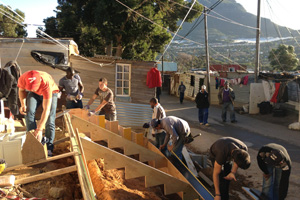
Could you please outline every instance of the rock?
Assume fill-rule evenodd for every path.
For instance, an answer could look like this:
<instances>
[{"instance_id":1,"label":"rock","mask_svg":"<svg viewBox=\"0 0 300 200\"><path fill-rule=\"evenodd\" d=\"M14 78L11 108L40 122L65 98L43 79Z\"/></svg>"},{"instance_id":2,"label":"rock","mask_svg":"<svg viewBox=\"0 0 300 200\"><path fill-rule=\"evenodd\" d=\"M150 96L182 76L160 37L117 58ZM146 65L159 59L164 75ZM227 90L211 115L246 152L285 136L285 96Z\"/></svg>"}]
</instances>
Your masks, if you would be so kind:
<instances>
[{"instance_id":1,"label":"rock","mask_svg":"<svg viewBox=\"0 0 300 200\"><path fill-rule=\"evenodd\" d=\"M300 130L300 122L297 122L290 124L288 128L292 130Z\"/></svg>"},{"instance_id":2,"label":"rock","mask_svg":"<svg viewBox=\"0 0 300 200\"><path fill-rule=\"evenodd\" d=\"M50 196L57 199L60 198L62 198L64 195L65 188L61 188L54 187L50 188L49 193Z\"/></svg>"}]
</instances>

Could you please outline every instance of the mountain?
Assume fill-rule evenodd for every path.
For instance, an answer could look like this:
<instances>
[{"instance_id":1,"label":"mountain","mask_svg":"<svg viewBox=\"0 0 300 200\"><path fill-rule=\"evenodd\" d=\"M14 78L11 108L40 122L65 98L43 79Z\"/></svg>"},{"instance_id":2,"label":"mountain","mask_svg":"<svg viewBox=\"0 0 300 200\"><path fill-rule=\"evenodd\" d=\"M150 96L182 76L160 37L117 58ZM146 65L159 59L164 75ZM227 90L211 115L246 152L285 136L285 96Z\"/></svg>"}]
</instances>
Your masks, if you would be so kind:
<instances>
[{"instance_id":1,"label":"mountain","mask_svg":"<svg viewBox=\"0 0 300 200\"><path fill-rule=\"evenodd\" d=\"M256 38L256 30L244 27L230 23L222 21L218 19L208 16L208 25L209 41L213 42L220 41L229 41L234 39L243 38ZM214 11L228 18L241 24L248 25L246 26L256 27L257 16L247 12L242 5L238 3L234 0L224 0L214 9L208 14L216 16L220 18L218 15L213 12ZM277 25L270 20L271 19L261 18L261 37L281 37L292 37L288 30L284 27ZM197 41L204 42L204 25L203 20L197 27L196 29L189 34L188 38ZM192 27L193 25L197 24L197 19L192 23L185 23L181 29L178 34L184 37ZM208 7L212 6L218 0L199 0L200 3ZM290 29L290 30L294 36L298 36L298 33L294 30ZM203 14L198 21L198 22L203 18ZM255 0L253 3L257 3Z\"/></svg>"}]
</instances>

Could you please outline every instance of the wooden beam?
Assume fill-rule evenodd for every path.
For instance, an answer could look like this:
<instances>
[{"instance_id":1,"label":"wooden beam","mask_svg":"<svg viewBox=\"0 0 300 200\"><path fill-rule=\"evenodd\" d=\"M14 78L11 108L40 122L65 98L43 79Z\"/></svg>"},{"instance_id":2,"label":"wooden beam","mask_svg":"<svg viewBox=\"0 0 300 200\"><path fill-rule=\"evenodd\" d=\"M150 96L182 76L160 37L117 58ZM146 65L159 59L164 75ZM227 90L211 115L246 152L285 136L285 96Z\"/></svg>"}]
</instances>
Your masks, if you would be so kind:
<instances>
[{"instance_id":1,"label":"wooden beam","mask_svg":"<svg viewBox=\"0 0 300 200\"><path fill-rule=\"evenodd\" d=\"M101 145L95 143L82 138L82 143L87 160L91 160L99 158L104 158L104 169L106 170L108 169L125 168L125 178L127 179L141 177L145 176L145 183L146 187L150 187L165 184L164 191L166 195L188 190L187 189L191 186L189 184L178 179L177 179L170 175L152 167L131 158L110 149Z\"/></svg>"},{"instance_id":2,"label":"wooden beam","mask_svg":"<svg viewBox=\"0 0 300 200\"><path fill-rule=\"evenodd\" d=\"M190 156L185 146L184 146L182 150L182 153L185 160L187 164L187 166L192 173L196 176L198 176L197 170L196 169Z\"/></svg>"},{"instance_id":3,"label":"wooden beam","mask_svg":"<svg viewBox=\"0 0 300 200\"><path fill-rule=\"evenodd\" d=\"M199 170L198 174L200 178L204 181L211 187L213 186L213 181L212 181L204 174L200 171Z\"/></svg>"},{"instance_id":4,"label":"wooden beam","mask_svg":"<svg viewBox=\"0 0 300 200\"><path fill-rule=\"evenodd\" d=\"M38 161L41 160L46 160L48 156L46 144L42 145L40 141L37 140L31 132L27 132L26 137L26 139L24 143L21 151L22 157L22 163L25 164Z\"/></svg>"},{"instance_id":5,"label":"wooden beam","mask_svg":"<svg viewBox=\"0 0 300 200\"><path fill-rule=\"evenodd\" d=\"M64 115L64 119L66 123L67 129L69 131L70 135L71 147L73 150L73 151L79 153L74 156L75 163L77 167L77 171L78 177L81 187L82 194L84 199L87 200L95 200L95 195L93 187L87 172L88 170L85 166L83 159L82 153L80 150L79 144L76 138L76 134L72 126L69 113L67 113Z\"/></svg>"},{"instance_id":6,"label":"wooden beam","mask_svg":"<svg viewBox=\"0 0 300 200\"><path fill-rule=\"evenodd\" d=\"M53 145L56 145L62 143L66 141L69 141L70 139L70 137L66 137L62 138L53 142Z\"/></svg>"},{"instance_id":7,"label":"wooden beam","mask_svg":"<svg viewBox=\"0 0 300 200\"><path fill-rule=\"evenodd\" d=\"M252 200L258 200L262 199L258 196L257 195L257 194L252 191L253 190L247 187L242 187L243 190L250 196ZM262 193L258 191L256 192L261 193L258 195L262 195L260 194Z\"/></svg>"},{"instance_id":8,"label":"wooden beam","mask_svg":"<svg viewBox=\"0 0 300 200\"><path fill-rule=\"evenodd\" d=\"M105 127L108 131L109 130L114 133L117 134L119 133L118 126L118 121L107 121L107 119L105 123Z\"/></svg>"},{"instance_id":9,"label":"wooden beam","mask_svg":"<svg viewBox=\"0 0 300 200\"><path fill-rule=\"evenodd\" d=\"M21 168L26 167L32 166L40 164L49 162L57 160L68 157L76 155L75 154L75 152L69 152L67 153L66 153L52 157L49 157L46 159L32 163L24 164L11 167L5 169L4 172L10 171Z\"/></svg>"},{"instance_id":10,"label":"wooden beam","mask_svg":"<svg viewBox=\"0 0 300 200\"><path fill-rule=\"evenodd\" d=\"M56 170L55 170L41 174L36 175L20 179L15 180L15 184L25 184L29 183L46 179L51 178L55 176L56 176L69 173L74 172L77 170L77 166L75 165L68 167Z\"/></svg>"},{"instance_id":11,"label":"wooden beam","mask_svg":"<svg viewBox=\"0 0 300 200\"><path fill-rule=\"evenodd\" d=\"M97 141L106 140L108 143L108 147L111 148L123 148L124 150L124 154L127 155L132 155L139 154L139 158L141 162L152 161L150 160L155 161L157 167L164 167L167 165L164 161L164 156L159 155L133 142L123 138L123 137L91 123L85 120L79 118L75 116L72 116L72 124L74 128L78 128L80 131L84 130L90 132L92 141Z\"/></svg>"}]
</instances>

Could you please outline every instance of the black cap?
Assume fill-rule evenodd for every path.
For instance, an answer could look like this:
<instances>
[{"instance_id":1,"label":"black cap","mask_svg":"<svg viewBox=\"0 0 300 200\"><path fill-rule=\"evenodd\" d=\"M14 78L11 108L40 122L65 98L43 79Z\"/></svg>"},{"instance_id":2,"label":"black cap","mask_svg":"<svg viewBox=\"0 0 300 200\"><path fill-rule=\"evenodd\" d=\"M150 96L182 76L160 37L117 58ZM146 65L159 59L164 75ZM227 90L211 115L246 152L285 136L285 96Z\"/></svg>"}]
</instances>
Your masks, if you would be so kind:
<instances>
[{"instance_id":1,"label":"black cap","mask_svg":"<svg viewBox=\"0 0 300 200\"><path fill-rule=\"evenodd\" d=\"M157 119L152 119L150 123L150 125L154 128L156 128L160 123L161 122Z\"/></svg>"}]
</instances>

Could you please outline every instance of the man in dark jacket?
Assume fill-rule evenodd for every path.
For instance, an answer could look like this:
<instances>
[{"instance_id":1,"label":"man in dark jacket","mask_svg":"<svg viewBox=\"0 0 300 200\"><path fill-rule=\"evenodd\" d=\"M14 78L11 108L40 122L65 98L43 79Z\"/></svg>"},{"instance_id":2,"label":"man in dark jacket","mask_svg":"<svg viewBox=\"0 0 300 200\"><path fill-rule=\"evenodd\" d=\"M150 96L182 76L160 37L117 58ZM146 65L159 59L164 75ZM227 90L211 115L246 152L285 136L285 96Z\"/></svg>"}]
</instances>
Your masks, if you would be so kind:
<instances>
[{"instance_id":1,"label":"man in dark jacket","mask_svg":"<svg viewBox=\"0 0 300 200\"><path fill-rule=\"evenodd\" d=\"M179 84L178 90L180 98L180 102L182 105L184 97L184 93L186 89L185 85L184 85L182 81L180 86Z\"/></svg>"},{"instance_id":2,"label":"man in dark jacket","mask_svg":"<svg viewBox=\"0 0 300 200\"><path fill-rule=\"evenodd\" d=\"M291 171L291 160L289 155L286 149L282 146L274 143L269 144L265 145L259 150L257 157L257 161L260 168L263 172L263 179L262 194L266 196L268 199L277 200L282 200L286 198L288 190L289 184L289 179Z\"/></svg>"},{"instance_id":3,"label":"man in dark jacket","mask_svg":"<svg viewBox=\"0 0 300 200\"><path fill-rule=\"evenodd\" d=\"M222 105L222 118L223 122L227 122L226 121L227 110L229 109L230 113L230 118L232 123L233 123L237 122L235 118L234 105L235 94L232 88L229 87L229 84L226 80L224 87L220 88L218 95L219 103L220 104Z\"/></svg>"},{"instance_id":4,"label":"man in dark jacket","mask_svg":"<svg viewBox=\"0 0 300 200\"><path fill-rule=\"evenodd\" d=\"M206 90L206 86L202 84L200 92L197 95L195 101L197 105L198 111L198 117L200 125L204 125L203 124L207 126L209 125L208 122L208 118L209 100L209 96Z\"/></svg>"},{"instance_id":5,"label":"man in dark jacket","mask_svg":"<svg viewBox=\"0 0 300 200\"><path fill-rule=\"evenodd\" d=\"M246 145L241 141L235 138L229 137L224 137L217 140L210 148L210 159L213 165L213 179L215 190L215 200L229 200L229 185L231 180L236 180L235 174L239 168L244 169L248 169L251 163L250 159L250 155L248 153L248 149Z\"/></svg>"}]
</instances>

